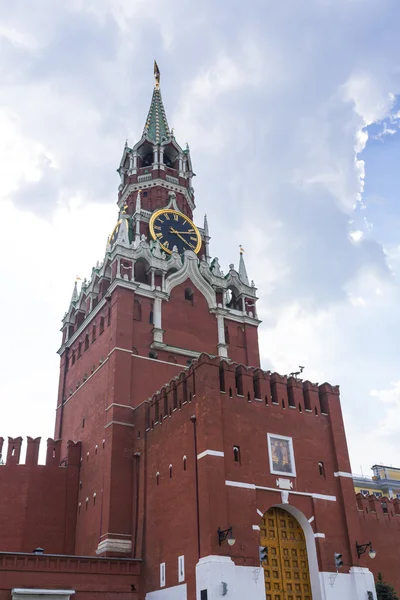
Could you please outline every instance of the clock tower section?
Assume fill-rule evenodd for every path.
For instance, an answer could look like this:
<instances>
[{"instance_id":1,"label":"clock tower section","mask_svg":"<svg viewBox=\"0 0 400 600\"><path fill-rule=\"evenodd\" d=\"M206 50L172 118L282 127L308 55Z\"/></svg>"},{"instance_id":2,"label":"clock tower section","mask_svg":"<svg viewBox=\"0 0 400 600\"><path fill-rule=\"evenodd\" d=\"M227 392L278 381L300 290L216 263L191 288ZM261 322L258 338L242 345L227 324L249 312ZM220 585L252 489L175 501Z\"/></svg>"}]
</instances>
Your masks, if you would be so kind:
<instances>
[{"instance_id":1,"label":"clock tower section","mask_svg":"<svg viewBox=\"0 0 400 600\"><path fill-rule=\"evenodd\" d=\"M145 541L138 524L145 516L144 469L137 467L149 424L143 418L144 411L137 409L175 377L178 383L181 375L202 353L254 367L259 367L256 301L256 287L248 279L242 251L237 270L232 263L224 274L217 258L211 258L209 229L206 216L202 226L196 226L192 165L189 147L181 148L169 127L161 95L159 70L155 63L155 85L142 136L132 148L126 142L119 167L118 216L107 242L104 258L93 268L89 278L84 280L79 291L75 284L70 304L63 320L59 390L56 414L55 439L61 439L65 454L68 440L81 440L82 446L75 553L81 555L113 555L141 557ZM163 238L151 225L158 214L162 216ZM170 215L179 228L170 226L164 214Z\"/></svg>"}]
</instances>

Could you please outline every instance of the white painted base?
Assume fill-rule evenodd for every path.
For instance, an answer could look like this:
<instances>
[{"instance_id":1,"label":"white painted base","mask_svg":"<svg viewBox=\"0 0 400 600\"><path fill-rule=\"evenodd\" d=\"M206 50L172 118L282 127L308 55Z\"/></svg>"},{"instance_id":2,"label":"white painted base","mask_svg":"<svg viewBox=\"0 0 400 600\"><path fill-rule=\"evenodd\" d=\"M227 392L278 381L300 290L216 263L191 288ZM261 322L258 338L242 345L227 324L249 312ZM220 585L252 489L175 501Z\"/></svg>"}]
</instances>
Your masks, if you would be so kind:
<instances>
[{"instance_id":1,"label":"white painted base","mask_svg":"<svg viewBox=\"0 0 400 600\"><path fill-rule=\"evenodd\" d=\"M371 591L373 595L373 599L377 600L373 575L367 568L355 567L350 567L350 573L335 573L321 572L320 577L323 600L336 600L340 597L340 600L367 600L368 596L366 592Z\"/></svg>"},{"instance_id":2,"label":"white painted base","mask_svg":"<svg viewBox=\"0 0 400 600\"><path fill-rule=\"evenodd\" d=\"M215 556L211 555L200 559L196 566L196 599L201 600L201 590L208 590L207 600L219 600L221 596L225 595L231 600L242 600L246 599L257 600L265 600L266 596L265 590L263 569L260 567L252 567L236 566L230 557Z\"/></svg>"},{"instance_id":3,"label":"white painted base","mask_svg":"<svg viewBox=\"0 0 400 600\"><path fill-rule=\"evenodd\" d=\"M181 585L175 586L147 593L145 599L148 600L187 600L187 584L183 584Z\"/></svg>"},{"instance_id":4,"label":"white painted base","mask_svg":"<svg viewBox=\"0 0 400 600\"><path fill-rule=\"evenodd\" d=\"M221 596L226 595L229 600L265 600L266 596L264 580L264 573L262 567L254 567L236 566L230 557L215 556L211 555L200 559L196 566L196 600L201 600L201 590L207 590L207 600L219 600ZM368 600L367 592L371 590L373 599L377 600L373 575L368 569L357 567L351 567L350 573L335 573L323 572L319 573L319 585L313 586L313 600Z\"/></svg>"}]
</instances>

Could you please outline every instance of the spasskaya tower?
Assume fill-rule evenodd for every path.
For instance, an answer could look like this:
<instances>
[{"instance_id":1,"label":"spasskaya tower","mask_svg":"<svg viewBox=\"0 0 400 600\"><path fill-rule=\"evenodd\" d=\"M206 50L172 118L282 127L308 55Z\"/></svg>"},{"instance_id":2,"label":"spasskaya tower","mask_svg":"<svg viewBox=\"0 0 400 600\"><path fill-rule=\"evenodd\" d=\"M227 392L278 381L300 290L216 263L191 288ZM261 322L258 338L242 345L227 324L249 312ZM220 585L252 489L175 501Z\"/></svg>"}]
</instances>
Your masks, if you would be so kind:
<instances>
[{"instance_id":1,"label":"spasskaya tower","mask_svg":"<svg viewBox=\"0 0 400 600\"><path fill-rule=\"evenodd\" d=\"M169 126L160 91L160 73L155 63L155 83L149 111L140 140L130 148L126 142L119 167L118 217L109 237L104 257L78 291L76 282L68 310L63 319L60 376L55 433L55 439L61 439L65 451L67 440L82 440L82 452L75 554L138 556L139 543L144 543L144 535L133 524L133 511L146 511L140 489L140 475L135 475L131 463L150 425L140 421L138 407L145 403L168 382L190 366L202 353L255 367L260 366L257 335L256 288L249 281L241 253L237 270L232 263L225 275L217 258L211 258L209 228L205 216L202 226L196 225L192 162L189 147L181 148Z\"/></svg>"}]
</instances>

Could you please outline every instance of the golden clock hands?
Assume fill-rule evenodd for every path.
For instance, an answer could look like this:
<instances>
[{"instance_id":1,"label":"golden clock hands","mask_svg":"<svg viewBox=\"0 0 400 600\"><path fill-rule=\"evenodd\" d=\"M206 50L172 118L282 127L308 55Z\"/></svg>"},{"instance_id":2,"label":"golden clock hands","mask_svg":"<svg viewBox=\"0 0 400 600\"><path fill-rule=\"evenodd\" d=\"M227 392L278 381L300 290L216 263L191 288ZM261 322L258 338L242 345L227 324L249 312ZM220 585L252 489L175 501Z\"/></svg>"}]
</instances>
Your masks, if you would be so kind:
<instances>
[{"instance_id":1,"label":"golden clock hands","mask_svg":"<svg viewBox=\"0 0 400 600\"><path fill-rule=\"evenodd\" d=\"M194 233L194 231L178 231L176 230L172 227L170 227L170 232L172 233L179 234L183 234L190 235Z\"/></svg>"},{"instance_id":2,"label":"golden clock hands","mask_svg":"<svg viewBox=\"0 0 400 600\"><path fill-rule=\"evenodd\" d=\"M182 241L192 249L193 249L193 246L184 238L176 231L171 227L170 229L171 233L173 233L177 235Z\"/></svg>"}]
</instances>

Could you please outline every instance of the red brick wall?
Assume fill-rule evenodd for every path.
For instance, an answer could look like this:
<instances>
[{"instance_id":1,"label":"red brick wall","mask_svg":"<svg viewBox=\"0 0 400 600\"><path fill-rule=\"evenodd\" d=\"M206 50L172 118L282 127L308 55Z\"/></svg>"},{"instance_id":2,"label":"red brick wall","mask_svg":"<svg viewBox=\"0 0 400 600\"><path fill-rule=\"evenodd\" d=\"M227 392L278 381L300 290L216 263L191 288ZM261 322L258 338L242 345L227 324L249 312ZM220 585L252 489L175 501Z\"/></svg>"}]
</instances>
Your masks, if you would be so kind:
<instances>
[{"instance_id":1,"label":"red brick wall","mask_svg":"<svg viewBox=\"0 0 400 600\"><path fill-rule=\"evenodd\" d=\"M138 600L140 587L140 565L137 561L94 558L89 559L70 556L41 556L8 554L0 552L0 600L11 600L11 591L14 587L48 589L75 589L74 600L96 600L100 597L106 600Z\"/></svg>"},{"instance_id":2,"label":"red brick wall","mask_svg":"<svg viewBox=\"0 0 400 600\"><path fill-rule=\"evenodd\" d=\"M164 342L170 345L199 352L205 352L216 355L218 342L217 331L217 321L215 315L209 313L207 301L200 291L188 280L176 287L171 292L169 302L163 302L162 326L165 331L164 336ZM194 296L193 303L185 298L185 288L192 288Z\"/></svg>"},{"instance_id":3,"label":"red brick wall","mask_svg":"<svg viewBox=\"0 0 400 600\"><path fill-rule=\"evenodd\" d=\"M350 468L345 462L346 442L341 436L342 426L337 388L293 381L295 408L289 408L286 378L263 373L261 401L254 400L253 377L257 370L242 368L243 394L239 398L235 385L235 365L225 364L225 393L220 394L219 361L202 356L187 373L187 384L194 393L191 402L183 404L170 414L172 395L168 393L168 408L164 408L164 392L153 398L150 410L150 421L153 425L141 447L145 454L147 503L145 525L146 547L145 573L147 589L157 589L159 585L159 563L166 562L167 586L177 584L177 556L184 554L190 596L194 589L193 575L197 559L197 527L196 523L194 429L190 416L195 415L196 421L198 455L206 450L223 451L225 457L205 456L198 460L200 529L200 556L220 553L232 556L237 564L258 565L259 534L251 526L261 524L257 509L263 512L283 501L275 483L279 476L270 474L267 443L267 432L292 437L297 471L291 491L309 495L290 494L290 504L299 509L312 523L313 531L327 536L316 540L320 570L334 571L334 552L342 553L346 572L353 562L354 542L348 531L348 521L359 533L355 500L351 480L334 476L334 472ZM232 549L226 543L218 547L217 528L224 529L232 525L237 543ZM273 491L226 486L226 480L264 487ZM240 445L241 463L234 462L233 445ZM155 400L163 417L162 421L155 425ZM271 402L271 380L275 384L277 405ZM335 497L337 501L315 498L311 493ZM330 414L321 414L320 397L326 400L324 407ZM187 455L187 470L183 471L183 455ZM319 474L319 461L324 464L324 475ZM172 479L168 472L172 463Z\"/></svg>"}]
</instances>

